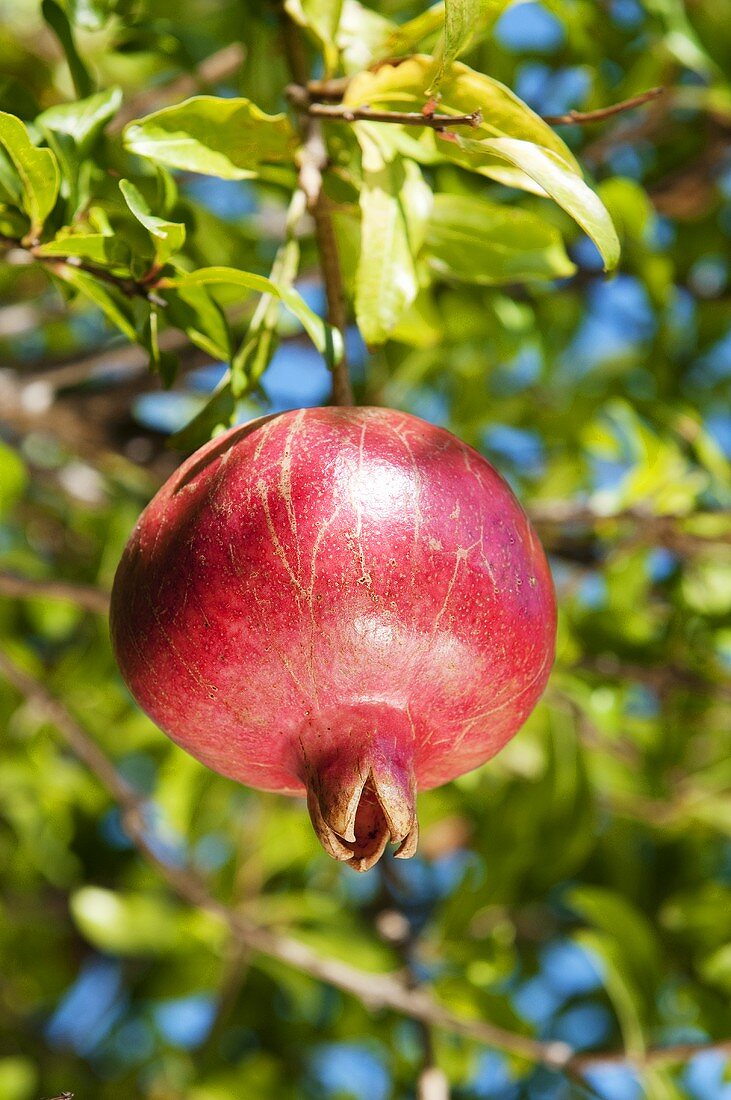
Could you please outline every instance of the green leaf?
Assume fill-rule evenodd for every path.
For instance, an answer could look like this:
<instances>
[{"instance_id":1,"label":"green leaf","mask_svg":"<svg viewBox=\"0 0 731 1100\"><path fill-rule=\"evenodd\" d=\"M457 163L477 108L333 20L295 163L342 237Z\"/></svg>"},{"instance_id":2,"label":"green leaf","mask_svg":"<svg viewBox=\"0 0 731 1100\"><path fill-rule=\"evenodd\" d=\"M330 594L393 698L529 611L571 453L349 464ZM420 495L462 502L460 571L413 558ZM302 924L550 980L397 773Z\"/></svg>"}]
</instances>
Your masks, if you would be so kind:
<instances>
[{"instance_id":1,"label":"green leaf","mask_svg":"<svg viewBox=\"0 0 731 1100\"><path fill-rule=\"evenodd\" d=\"M38 1072L30 1059L18 1056L7 1056L0 1058L0 1095L5 1100L33 1100L37 1094L38 1084Z\"/></svg>"},{"instance_id":2,"label":"green leaf","mask_svg":"<svg viewBox=\"0 0 731 1100\"><path fill-rule=\"evenodd\" d=\"M367 124L356 128L363 151L363 185L360 196L361 220L360 254L356 279L355 306L357 321L365 342L371 346L383 343L416 297L419 287L415 258L423 242L432 196L417 164L399 157L389 160L385 159L374 129Z\"/></svg>"},{"instance_id":3,"label":"green leaf","mask_svg":"<svg viewBox=\"0 0 731 1100\"><path fill-rule=\"evenodd\" d=\"M64 7L68 12L69 16L74 23L85 30L94 31L101 29L108 21L114 11L119 10L120 14L124 14L125 9L128 5L127 0L63 0Z\"/></svg>"},{"instance_id":4,"label":"green leaf","mask_svg":"<svg viewBox=\"0 0 731 1100\"><path fill-rule=\"evenodd\" d=\"M604 261L605 271L616 267L620 253L619 239L608 212L599 198L573 169L554 152L527 141L505 138L476 141L457 136L459 146L476 155L496 156L519 168L537 184L560 206L568 213L596 244Z\"/></svg>"},{"instance_id":5,"label":"green leaf","mask_svg":"<svg viewBox=\"0 0 731 1100\"><path fill-rule=\"evenodd\" d=\"M645 1049L644 1028L644 1000L641 992L627 975L621 950L611 937L591 930L582 930L574 934L574 940L587 951L601 960L603 982L608 996L617 1015L626 1049L630 1054L641 1056Z\"/></svg>"},{"instance_id":6,"label":"green leaf","mask_svg":"<svg viewBox=\"0 0 731 1100\"><path fill-rule=\"evenodd\" d=\"M153 306L150 311L147 334L146 332L144 341L149 351L150 357L150 369L159 376L165 389L169 389L175 380L178 369L178 359L174 353L160 348L159 339L159 320L157 308Z\"/></svg>"},{"instance_id":7,"label":"green leaf","mask_svg":"<svg viewBox=\"0 0 731 1100\"><path fill-rule=\"evenodd\" d=\"M87 154L107 123L118 111L122 101L121 88L113 87L76 102L55 105L47 109L39 115L36 121L45 130L51 130L57 133L66 134L73 138L82 157Z\"/></svg>"},{"instance_id":8,"label":"green leaf","mask_svg":"<svg viewBox=\"0 0 731 1100\"><path fill-rule=\"evenodd\" d=\"M113 265L126 266L129 261L129 249L117 236L110 236L99 233L69 233L60 232L55 239L38 247L36 251L39 256L58 257L73 256L97 264L109 266Z\"/></svg>"},{"instance_id":9,"label":"green leaf","mask_svg":"<svg viewBox=\"0 0 731 1100\"><path fill-rule=\"evenodd\" d=\"M355 74L367 68L376 57L383 56L384 45L397 27L394 23L361 4L356 0L344 0L337 36L337 43L341 53L344 70L348 74Z\"/></svg>"},{"instance_id":10,"label":"green leaf","mask_svg":"<svg viewBox=\"0 0 731 1100\"><path fill-rule=\"evenodd\" d=\"M30 220L30 237L35 238L39 235L48 216L55 204L59 189L60 179L57 161L50 149L39 149L32 144L25 125L14 116L0 111L0 143L8 155L20 179L22 186L22 205Z\"/></svg>"},{"instance_id":11,"label":"green leaf","mask_svg":"<svg viewBox=\"0 0 731 1100\"><path fill-rule=\"evenodd\" d=\"M427 232L425 250L437 270L449 276L468 282L489 285L540 278L566 277L574 273L575 267L566 254L559 230L531 212L498 204L481 198L436 193Z\"/></svg>"},{"instance_id":12,"label":"green leaf","mask_svg":"<svg viewBox=\"0 0 731 1100\"><path fill-rule=\"evenodd\" d=\"M65 12L55 0L42 0L41 8L44 20L56 35L64 51L76 92L79 97L89 96L93 89L93 83L90 75L78 52L69 20Z\"/></svg>"},{"instance_id":13,"label":"green leaf","mask_svg":"<svg viewBox=\"0 0 731 1100\"><path fill-rule=\"evenodd\" d=\"M185 242L186 230L183 224L162 219L152 214L147 203L137 188L129 180L123 179L119 183L120 190L131 213L148 231L152 237L156 266L161 267L174 255L181 250Z\"/></svg>"},{"instance_id":14,"label":"green leaf","mask_svg":"<svg viewBox=\"0 0 731 1100\"><path fill-rule=\"evenodd\" d=\"M120 291L112 286L102 282L89 273L69 264L61 264L53 266L53 274L76 289L96 305L115 326L132 342L138 342L139 338L136 326L136 317L130 300Z\"/></svg>"},{"instance_id":15,"label":"green leaf","mask_svg":"<svg viewBox=\"0 0 731 1100\"><path fill-rule=\"evenodd\" d=\"M276 349L278 341L276 331L280 313L280 302L275 296L263 295L258 304L244 339L231 363L231 387L234 398L238 399L254 387L262 376ZM279 286L291 287L299 268L300 252L299 243L293 233L279 249L272 268L271 278Z\"/></svg>"},{"instance_id":16,"label":"green leaf","mask_svg":"<svg viewBox=\"0 0 731 1100\"><path fill-rule=\"evenodd\" d=\"M343 0L285 0L285 8L289 16L300 25L309 29L320 43L322 47L325 61L326 75L331 75L337 66L338 54L336 43L336 36L343 6Z\"/></svg>"},{"instance_id":17,"label":"green leaf","mask_svg":"<svg viewBox=\"0 0 731 1100\"><path fill-rule=\"evenodd\" d=\"M171 167L226 179L269 178L282 179L282 170L274 167L281 164L292 165L298 141L291 124L285 115L267 115L248 99L240 98L225 99L211 96L196 96L179 104L159 111L127 125L124 131L124 142L129 151Z\"/></svg>"},{"instance_id":18,"label":"green leaf","mask_svg":"<svg viewBox=\"0 0 731 1100\"><path fill-rule=\"evenodd\" d=\"M566 899L569 905L595 926L615 938L621 945L629 966L633 968L638 979L650 982L660 969L660 958L655 936L645 917L625 899L608 889L586 886L577 886L568 891Z\"/></svg>"},{"instance_id":19,"label":"green leaf","mask_svg":"<svg viewBox=\"0 0 731 1100\"><path fill-rule=\"evenodd\" d=\"M92 945L103 951L122 956L138 956L179 954L187 949L186 942L190 936L198 945L217 942L222 934L216 923L202 912L183 910L163 898L151 895L115 892L92 886L84 886L72 895L70 905L72 916L80 931Z\"/></svg>"},{"instance_id":20,"label":"green leaf","mask_svg":"<svg viewBox=\"0 0 731 1100\"><path fill-rule=\"evenodd\" d=\"M723 75L718 65L704 48L703 44L696 33L690 20L683 0L646 0L646 8L661 19L666 29L664 44L670 53L679 61L681 65L706 77Z\"/></svg>"},{"instance_id":21,"label":"green leaf","mask_svg":"<svg viewBox=\"0 0 731 1100\"><path fill-rule=\"evenodd\" d=\"M382 56L391 57L415 52L418 47L428 41L434 42L439 33L443 30L445 19L445 2L439 2L405 22L395 27L385 42Z\"/></svg>"},{"instance_id":22,"label":"green leaf","mask_svg":"<svg viewBox=\"0 0 731 1100\"><path fill-rule=\"evenodd\" d=\"M75 142L69 135L46 128L41 125L41 129L49 147L55 156L59 166L60 176L60 183L59 192L62 198L67 201L67 217L73 217L79 208L78 193L78 185L81 163Z\"/></svg>"},{"instance_id":23,"label":"green leaf","mask_svg":"<svg viewBox=\"0 0 731 1100\"><path fill-rule=\"evenodd\" d=\"M465 131L480 145L483 139L502 137L518 138L551 150L578 173L579 167L571 152L555 131L509 89L498 81L459 62L453 62L443 73L440 90L439 113L467 115L479 110L483 116L480 125ZM434 71L434 60L420 54L397 65L384 64L374 72L362 72L350 82L343 102L355 107L364 103L396 111L421 111L428 99L427 89ZM496 159L487 157L484 152L473 155L453 142L439 139L433 130L401 127L389 123L382 126L404 154L429 164L453 158L466 167L523 189L536 190L533 180L521 170L507 168Z\"/></svg>"},{"instance_id":24,"label":"green leaf","mask_svg":"<svg viewBox=\"0 0 731 1100\"><path fill-rule=\"evenodd\" d=\"M446 68L478 38L482 36L512 0L446 0L445 9L444 31L436 52L438 63L437 73L428 91L433 92L439 88Z\"/></svg>"},{"instance_id":25,"label":"green leaf","mask_svg":"<svg viewBox=\"0 0 731 1100\"><path fill-rule=\"evenodd\" d=\"M270 294L262 294L241 345L231 360L231 365L204 407L188 424L170 439L170 446L184 450L193 450L232 423L242 397L253 389L269 364L278 344L277 327L280 315L281 300ZM296 230L304 210L304 193L298 189L292 197L287 220L287 238L278 250L271 271L271 280L279 286L291 287L299 268L300 248Z\"/></svg>"},{"instance_id":26,"label":"green leaf","mask_svg":"<svg viewBox=\"0 0 731 1100\"><path fill-rule=\"evenodd\" d=\"M22 496L28 482L28 476L24 462L16 451L0 440L0 469L2 473L0 480L0 517L7 515L15 504Z\"/></svg>"},{"instance_id":27,"label":"green leaf","mask_svg":"<svg viewBox=\"0 0 731 1100\"><path fill-rule=\"evenodd\" d=\"M632 1053L641 1053L644 1048L644 1033L653 1009L655 988L661 969L659 948L652 929L644 916L627 901L609 888L578 886L568 891L566 899L569 905L595 927L596 931L583 930L574 937L587 949L600 957L604 963L604 982L618 1016L627 1048Z\"/></svg>"},{"instance_id":28,"label":"green leaf","mask_svg":"<svg viewBox=\"0 0 731 1100\"><path fill-rule=\"evenodd\" d=\"M299 294L291 288L278 286L267 277L226 267L209 267L178 277L161 281L160 287L184 288L219 284L237 286L245 289L273 295L281 299L286 308L299 320L317 348L330 362L339 360L342 355L342 340L339 333L328 325L309 308Z\"/></svg>"},{"instance_id":29,"label":"green leaf","mask_svg":"<svg viewBox=\"0 0 731 1100\"><path fill-rule=\"evenodd\" d=\"M166 308L166 316L172 324L186 332L191 341L214 358L228 362L231 356L231 346L229 330L224 313L205 288L201 286L191 286L174 289L170 288L165 292Z\"/></svg>"},{"instance_id":30,"label":"green leaf","mask_svg":"<svg viewBox=\"0 0 731 1100\"><path fill-rule=\"evenodd\" d=\"M0 145L0 202L17 206L22 205L22 186L12 162L6 153L1 143Z\"/></svg>"}]
</instances>

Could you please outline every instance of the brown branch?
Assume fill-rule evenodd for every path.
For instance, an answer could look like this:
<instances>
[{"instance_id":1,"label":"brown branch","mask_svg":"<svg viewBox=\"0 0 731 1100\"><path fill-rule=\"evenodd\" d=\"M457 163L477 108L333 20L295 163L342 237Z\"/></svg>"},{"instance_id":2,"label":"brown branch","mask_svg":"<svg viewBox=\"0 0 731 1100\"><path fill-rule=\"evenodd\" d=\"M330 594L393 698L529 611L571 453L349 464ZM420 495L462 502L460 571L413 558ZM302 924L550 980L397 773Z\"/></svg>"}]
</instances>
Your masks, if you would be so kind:
<instances>
[{"instance_id":1,"label":"brown branch","mask_svg":"<svg viewBox=\"0 0 731 1100\"><path fill-rule=\"evenodd\" d=\"M349 375L345 341L347 326L347 314L342 276L334 228L328 200L323 188L323 174L328 162L328 152L318 119L306 117L301 128L304 140L298 155L299 185L305 196L308 209L314 221L315 233L327 303L327 318L329 323L340 332L343 344L342 357L332 368L333 379L332 400L335 405L354 405L354 399ZM307 81L307 63L299 33L287 15L282 13L283 40L290 69L299 87Z\"/></svg>"},{"instance_id":2,"label":"brown branch","mask_svg":"<svg viewBox=\"0 0 731 1100\"><path fill-rule=\"evenodd\" d=\"M480 126L483 116L479 108L469 114L456 115L415 112L376 111L367 106L349 107L340 102L346 91L349 82L347 78L324 81L312 80L289 86L286 90L289 99L297 108L314 117L351 123L356 121L363 120L405 125L425 126L440 130L453 125ZM603 108L585 112L573 110L561 115L543 115L542 119L551 125L583 125L601 121L649 102L664 94L665 87L655 87L647 91ZM326 99L329 103L313 102Z\"/></svg>"},{"instance_id":3,"label":"brown branch","mask_svg":"<svg viewBox=\"0 0 731 1100\"><path fill-rule=\"evenodd\" d=\"M305 88L309 99L321 101L340 102L345 94L350 81L350 77L342 77L325 80L314 79L306 81Z\"/></svg>"},{"instance_id":4,"label":"brown branch","mask_svg":"<svg viewBox=\"0 0 731 1100\"><path fill-rule=\"evenodd\" d=\"M122 819L125 830L138 849L180 897L189 903L215 915L227 925L236 940L254 950L285 963L358 999L369 1009L389 1009L418 1020L459 1033L521 1057L560 1069L573 1057L572 1047L560 1042L541 1042L486 1022L460 1018L439 1004L423 989L413 990L396 975L365 972L337 960L324 958L307 946L288 936L252 922L211 895L202 877L193 868L164 860L144 820L144 803L117 772L111 761L67 708L36 678L21 668L0 647L0 672L17 690L55 725L74 754L87 766L122 809Z\"/></svg>"},{"instance_id":5,"label":"brown branch","mask_svg":"<svg viewBox=\"0 0 731 1100\"><path fill-rule=\"evenodd\" d=\"M561 115L542 115L543 120L550 125L569 125L576 124L583 125L601 121L639 106L656 99L665 93L665 87L655 87L645 92L603 108L584 112L573 110Z\"/></svg>"},{"instance_id":6,"label":"brown branch","mask_svg":"<svg viewBox=\"0 0 731 1100\"><path fill-rule=\"evenodd\" d=\"M66 600L90 612L106 615L109 609L109 595L101 589L92 586L57 580L46 580L25 577L3 571L0 574L0 596L15 598L37 598Z\"/></svg>"},{"instance_id":7,"label":"brown branch","mask_svg":"<svg viewBox=\"0 0 731 1100\"><path fill-rule=\"evenodd\" d=\"M574 1076L603 1063L630 1064L638 1068L685 1062L699 1053L711 1051L731 1052L731 1040L653 1048L638 1056L619 1051L578 1054L568 1044L558 1041L539 1041L484 1021L464 1018L435 1001L432 995L423 988L413 989L396 975L367 973L340 961L325 958L295 939L253 922L211 896L202 877L190 867L165 861L144 820L144 803L117 772L115 766L73 715L38 679L19 667L0 647L0 673L57 728L75 755L87 766L122 809L123 827L138 849L183 900L220 918L239 943L295 968L358 999L368 1010L387 1009L455 1034L459 1034L521 1058Z\"/></svg>"},{"instance_id":8,"label":"brown branch","mask_svg":"<svg viewBox=\"0 0 731 1100\"><path fill-rule=\"evenodd\" d=\"M332 105L313 103L306 108L306 113L311 117L332 121L338 121L350 123L361 121L379 122L400 125L425 127L441 131L451 126L468 126L475 128L481 125L483 118L482 113L479 109L469 114L456 115L442 114L425 114L421 112L400 112L376 110L366 107L350 107L342 105Z\"/></svg>"}]
</instances>

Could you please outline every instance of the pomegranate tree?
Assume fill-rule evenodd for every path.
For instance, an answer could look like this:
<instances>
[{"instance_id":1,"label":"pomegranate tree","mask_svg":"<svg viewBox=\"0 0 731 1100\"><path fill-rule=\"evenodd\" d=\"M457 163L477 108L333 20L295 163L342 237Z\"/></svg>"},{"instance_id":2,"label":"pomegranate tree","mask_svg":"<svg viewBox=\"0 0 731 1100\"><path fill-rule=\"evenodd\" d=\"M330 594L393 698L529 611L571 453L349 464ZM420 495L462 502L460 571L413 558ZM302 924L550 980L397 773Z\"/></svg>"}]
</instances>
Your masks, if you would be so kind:
<instances>
[{"instance_id":1,"label":"pomegranate tree","mask_svg":"<svg viewBox=\"0 0 731 1100\"><path fill-rule=\"evenodd\" d=\"M400 857L413 855L417 841L415 790L436 787L490 759L522 725L546 685L554 654L555 608L551 579L543 551L510 488L484 458L443 429L392 409L315 408L265 418L227 432L189 458L154 497L133 532L117 572L112 599L112 636L121 671L140 705L171 738L216 771L257 788L306 797L313 826L326 851L360 871L375 864L390 839Z\"/></svg>"}]
</instances>

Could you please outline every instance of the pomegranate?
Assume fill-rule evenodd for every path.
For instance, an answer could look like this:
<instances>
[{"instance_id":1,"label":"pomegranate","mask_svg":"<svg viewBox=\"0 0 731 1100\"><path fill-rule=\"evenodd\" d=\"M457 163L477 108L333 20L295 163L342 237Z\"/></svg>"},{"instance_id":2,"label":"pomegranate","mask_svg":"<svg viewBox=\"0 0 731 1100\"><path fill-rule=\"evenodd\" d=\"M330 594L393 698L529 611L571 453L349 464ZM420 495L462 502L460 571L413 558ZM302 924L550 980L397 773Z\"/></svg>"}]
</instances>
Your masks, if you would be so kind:
<instances>
[{"instance_id":1,"label":"pomegranate","mask_svg":"<svg viewBox=\"0 0 731 1100\"><path fill-rule=\"evenodd\" d=\"M118 567L112 598L112 637L121 671L140 705L171 738L216 771L257 788L306 797L315 830L327 853L361 871L373 866L390 840L401 858L414 854L417 841L415 791L436 787L488 760L514 735L537 702L548 677L554 653L555 607L551 578L541 546L507 484L484 458L446 431L402 412L377 408L313 408L264 418L222 434L189 458L160 490L140 518Z\"/></svg>"}]
</instances>

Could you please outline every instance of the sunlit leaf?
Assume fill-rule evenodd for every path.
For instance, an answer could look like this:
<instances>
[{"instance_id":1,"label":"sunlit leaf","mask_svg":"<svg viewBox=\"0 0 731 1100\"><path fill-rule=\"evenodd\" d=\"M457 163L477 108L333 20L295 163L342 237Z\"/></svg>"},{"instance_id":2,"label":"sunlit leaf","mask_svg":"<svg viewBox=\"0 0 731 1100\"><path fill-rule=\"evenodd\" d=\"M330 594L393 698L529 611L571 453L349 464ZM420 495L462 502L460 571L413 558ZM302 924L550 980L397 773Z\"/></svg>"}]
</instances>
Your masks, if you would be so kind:
<instances>
[{"instance_id":1,"label":"sunlit leaf","mask_svg":"<svg viewBox=\"0 0 731 1100\"><path fill-rule=\"evenodd\" d=\"M102 311L107 318L128 339L136 343L138 337L135 314L130 299L114 286L101 281L92 274L70 264L61 264L53 266L53 274L80 292Z\"/></svg>"},{"instance_id":2,"label":"sunlit leaf","mask_svg":"<svg viewBox=\"0 0 731 1100\"><path fill-rule=\"evenodd\" d=\"M479 110L483 119L475 128L454 128L456 132L465 133L480 143L486 138L505 137L529 141L553 152L578 172L578 165L573 155L559 136L512 91L500 82L459 62L454 62L444 70L440 88L439 113L470 115ZM397 111L419 112L423 109L429 98L427 91L434 69L433 58L416 55L396 65L383 64L374 72L362 72L349 83L344 102L354 107L364 103ZM389 123L389 131L394 131L416 160L418 147L426 161L440 160L459 155L459 149L447 142L438 140L433 131L409 127L407 133L399 127ZM503 169L502 178L508 181L524 181L528 178L522 171L506 176ZM484 154L478 167L487 172ZM469 154L463 157L467 167L472 165L471 159Z\"/></svg>"},{"instance_id":3,"label":"sunlit leaf","mask_svg":"<svg viewBox=\"0 0 731 1100\"><path fill-rule=\"evenodd\" d=\"M124 131L125 146L132 152L171 167L227 179L248 179L261 175L267 178L283 178L281 165L292 165L296 145L296 135L286 115L267 115L248 99L238 98L226 99L209 96L197 96L171 107L165 108L127 125Z\"/></svg>"},{"instance_id":4,"label":"sunlit leaf","mask_svg":"<svg viewBox=\"0 0 731 1100\"><path fill-rule=\"evenodd\" d=\"M186 938L192 935L201 947L207 942L215 944L220 935L220 930L214 922L204 914L181 909L166 899L149 894L137 894L116 892L96 887L88 886L77 890L71 898L71 913L78 927L87 940L100 950L124 956L166 955L184 952Z\"/></svg>"},{"instance_id":5,"label":"sunlit leaf","mask_svg":"<svg viewBox=\"0 0 731 1100\"><path fill-rule=\"evenodd\" d=\"M336 36L343 6L343 0L285 0L285 8L288 14L301 25L308 28L320 42L326 61L326 71L331 74L337 64Z\"/></svg>"},{"instance_id":6,"label":"sunlit leaf","mask_svg":"<svg viewBox=\"0 0 731 1100\"><path fill-rule=\"evenodd\" d=\"M90 95L93 89L93 83L90 75L78 51L71 26L65 11L55 0L42 0L41 10L44 18L49 27L53 30L64 51L77 95L83 97Z\"/></svg>"},{"instance_id":7,"label":"sunlit leaf","mask_svg":"<svg viewBox=\"0 0 731 1100\"><path fill-rule=\"evenodd\" d=\"M416 163L399 157L390 159L384 157L373 130L361 124L358 128L359 139L363 148L363 186L360 199L361 215L360 255L356 279L355 308L361 333L368 344L376 345L384 342L418 292L416 257L422 245L431 203L431 194Z\"/></svg>"},{"instance_id":8,"label":"sunlit leaf","mask_svg":"<svg viewBox=\"0 0 731 1100\"><path fill-rule=\"evenodd\" d=\"M616 231L608 212L596 194L586 185L581 177L556 153L531 142L507 138L488 139L480 142L458 137L460 146L475 155L495 156L519 168L537 184L560 206L569 214L594 242L602 255L606 269L614 268L619 261L620 247Z\"/></svg>"},{"instance_id":9,"label":"sunlit leaf","mask_svg":"<svg viewBox=\"0 0 731 1100\"><path fill-rule=\"evenodd\" d=\"M319 351L337 361L342 354L342 343L339 334L314 313L294 289L284 286L278 286L267 277L230 268L220 267L201 268L187 275L163 281L160 285L183 288L221 284L240 287L245 290L271 294L281 299L284 305L301 323Z\"/></svg>"},{"instance_id":10,"label":"sunlit leaf","mask_svg":"<svg viewBox=\"0 0 731 1100\"><path fill-rule=\"evenodd\" d=\"M22 205L30 220L30 236L37 237L56 202L60 179L57 161L50 149L37 148L32 144L26 128L22 122L12 115L0 111L0 145L4 148L20 179L22 187Z\"/></svg>"},{"instance_id":11,"label":"sunlit leaf","mask_svg":"<svg viewBox=\"0 0 731 1100\"><path fill-rule=\"evenodd\" d=\"M156 265L161 267L174 255L181 250L185 241L186 231L183 224L165 220L153 215L148 204L139 191L129 180L124 179L118 184L127 205L133 215L149 232L153 240Z\"/></svg>"},{"instance_id":12,"label":"sunlit leaf","mask_svg":"<svg viewBox=\"0 0 731 1100\"><path fill-rule=\"evenodd\" d=\"M2 473L0 480L0 517L4 516L22 496L28 481L28 476L25 464L17 451L0 440L0 469Z\"/></svg>"},{"instance_id":13,"label":"sunlit leaf","mask_svg":"<svg viewBox=\"0 0 731 1100\"><path fill-rule=\"evenodd\" d=\"M428 227L425 250L438 271L460 280L488 285L528 279L567 277L576 270L566 254L558 229L531 212L473 197L437 193Z\"/></svg>"},{"instance_id":14,"label":"sunlit leaf","mask_svg":"<svg viewBox=\"0 0 731 1100\"><path fill-rule=\"evenodd\" d=\"M68 135L73 138L80 155L87 153L112 117L117 113L122 101L121 88L113 87L76 102L57 104L48 108L38 116L37 123L45 129Z\"/></svg>"},{"instance_id":15,"label":"sunlit leaf","mask_svg":"<svg viewBox=\"0 0 731 1100\"><path fill-rule=\"evenodd\" d=\"M129 263L129 249L119 238L98 233L68 233L59 235L53 240L45 243L36 250L39 256L73 256L99 265L123 265Z\"/></svg>"},{"instance_id":16,"label":"sunlit leaf","mask_svg":"<svg viewBox=\"0 0 731 1100\"><path fill-rule=\"evenodd\" d=\"M495 21L512 0L445 0L444 31L436 50L438 66L430 91L439 89L446 68L478 38L483 35L488 27Z\"/></svg>"}]
</instances>

